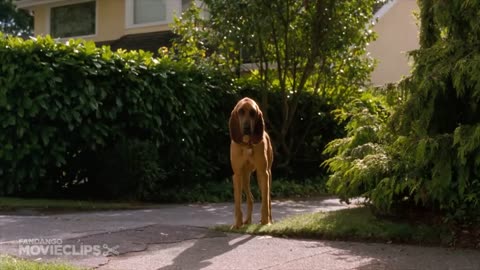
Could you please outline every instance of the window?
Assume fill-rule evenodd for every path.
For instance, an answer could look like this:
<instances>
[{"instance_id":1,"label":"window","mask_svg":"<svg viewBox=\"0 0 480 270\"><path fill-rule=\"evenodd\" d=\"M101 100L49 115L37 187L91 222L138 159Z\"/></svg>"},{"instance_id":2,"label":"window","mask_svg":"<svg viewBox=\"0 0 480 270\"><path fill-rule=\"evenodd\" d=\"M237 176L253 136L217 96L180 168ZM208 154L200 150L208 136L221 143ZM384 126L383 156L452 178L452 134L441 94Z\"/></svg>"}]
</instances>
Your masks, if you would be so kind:
<instances>
[{"instance_id":1,"label":"window","mask_svg":"<svg viewBox=\"0 0 480 270\"><path fill-rule=\"evenodd\" d=\"M167 24L173 21L174 14L178 16L181 14L183 0L126 0L126 27L134 27L150 25L158 25Z\"/></svg>"},{"instance_id":2,"label":"window","mask_svg":"<svg viewBox=\"0 0 480 270\"><path fill-rule=\"evenodd\" d=\"M167 11L166 0L134 0L134 7L133 5L134 13L134 24L140 24L156 22L162 21L166 21Z\"/></svg>"},{"instance_id":3,"label":"window","mask_svg":"<svg viewBox=\"0 0 480 270\"><path fill-rule=\"evenodd\" d=\"M96 22L96 1L90 1L81 3L51 8L50 19L50 34L54 37L58 37L62 38L71 37L91 35L95 34Z\"/></svg>"}]
</instances>

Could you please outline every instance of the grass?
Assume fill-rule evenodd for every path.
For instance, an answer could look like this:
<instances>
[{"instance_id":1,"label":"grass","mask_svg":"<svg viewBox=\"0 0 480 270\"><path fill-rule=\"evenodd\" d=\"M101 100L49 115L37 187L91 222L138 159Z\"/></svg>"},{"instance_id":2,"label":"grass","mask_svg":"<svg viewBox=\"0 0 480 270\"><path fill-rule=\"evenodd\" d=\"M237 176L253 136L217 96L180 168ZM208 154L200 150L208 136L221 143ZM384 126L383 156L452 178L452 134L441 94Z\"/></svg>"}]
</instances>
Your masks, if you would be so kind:
<instances>
[{"instance_id":1,"label":"grass","mask_svg":"<svg viewBox=\"0 0 480 270\"><path fill-rule=\"evenodd\" d=\"M102 210L125 209L135 209L144 208L148 206L147 204L124 202L105 202L97 201L75 200L40 199L30 199L11 197L0 197L0 210L13 211L13 210L26 209L49 210Z\"/></svg>"},{"instance_id":2,"label":"grass","mask_svg":"<svg viewBox=\"0 0 480 270\"><path fill-rule=\"evenodd\" d=\"M129 202L115 202L92 200L38 199L31 199L12 197L0 197L0 211L11 211L28 208L33 208L39 210L57 211L60 210L77 210L75 211L88 210L138 209L156 205L154 203L209 203L229 202L233 201L233 190L231 180L219 182L203 182L195 185L183 186L177 186L160 190L152 199L154 199L153 203ZM302 198L322 196L326 194L325 183L325 179L319 179L307 180L300 182L282 179L277 179L273 182L271 194L273 199L292 198ZM252 192L256 199L260 197L257 182L252 181Z\"/></svg>"},{"instance_id":3,"label":"grass","mask_svg":"<svg viewBox=\"0 0 480 270\"><path fill-rule=\"evenodd\" d=\"M418 244L423 245L447 245L452 240L451 234L445 227L439 226L432 226L424 224L412 224L405 222L395 222L379 218L373 215L369 208L364 207L360 207L331 212L324 212L309 214L305 214L289 217L273 224L269 226L255 225L244 226L237 230L225 225L215 227L216 230L227 232L243 233L261 235L268 235L292 238L308 238L332 240L364 241L377 242Z\"/></svg>"},{"instance_id":4,"label":"grass","mask_svg":"<svg viewBox=\"0 0 480 270\"><path fill-rule=\"evenodd\" d=\"M81 270L82 268L71 266L65 264L53 263L46 263L36 262L20 259L15 258L8 256L0 256L0 269L5 270Z\"/></svg>"}]
</instances>

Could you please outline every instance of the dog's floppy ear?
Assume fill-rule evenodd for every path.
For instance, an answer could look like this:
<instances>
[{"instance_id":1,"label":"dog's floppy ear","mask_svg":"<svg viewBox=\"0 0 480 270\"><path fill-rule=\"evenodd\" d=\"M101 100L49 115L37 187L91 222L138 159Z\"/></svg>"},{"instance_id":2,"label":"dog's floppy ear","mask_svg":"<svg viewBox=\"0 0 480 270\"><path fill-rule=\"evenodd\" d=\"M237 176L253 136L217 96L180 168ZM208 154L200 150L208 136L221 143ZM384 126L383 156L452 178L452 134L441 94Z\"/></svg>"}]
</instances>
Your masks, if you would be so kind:
<instances>
[{"instance_id":1,"label":"dog's floppy ear","mask_svg":"<svg viewBox=\"0 0 480 270\"><path fill-rule=\"evenodd\" d=\"M242 142L242 134L240 130L240 126L238 118L238 114L236 108L233 111L232 109L231 115L229 121L229 131L231 140L232 140L237 143L241 144Z\"/></svg>"},{"instance_id":2,"label":"dog's floppy ear","mask_svg":"<svg viewBox=\"0 0 480 270\"><path fill-rule=\"evenodd\" d=\"M263 135L265 127L265 125L263 115L261 111L259 110L258 110L256 119L255 120L255 124L253 134L251 140L253 144L257 144L263 140Z\"/></svg>"}]
</instances>

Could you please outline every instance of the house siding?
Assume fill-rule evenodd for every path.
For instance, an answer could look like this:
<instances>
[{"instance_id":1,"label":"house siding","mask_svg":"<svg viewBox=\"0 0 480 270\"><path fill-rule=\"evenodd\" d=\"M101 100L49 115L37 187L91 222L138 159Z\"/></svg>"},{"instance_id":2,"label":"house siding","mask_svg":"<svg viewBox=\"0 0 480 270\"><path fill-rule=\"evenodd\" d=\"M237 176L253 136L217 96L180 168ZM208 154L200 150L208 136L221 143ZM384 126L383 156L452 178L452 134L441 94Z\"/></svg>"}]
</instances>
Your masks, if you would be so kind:
<instances>
[{"instance_id":1,"label":"house siding","mask_svg":"<svg viewBox=\"0 0 480 270\"><path fill-rule=\"evenodd\" d=\"M382 16L374 27L374 30L378 36L377 40L371 43L368 47L371 56L377 59L377 65L371 76L371 83L375 86L398 82L402 77L410 74L411 68L411 62L408 57L407 52L419 48L419 28L417 25L417 21L413 13L414 11L418 11L416 0L397 0L386 13Z\"/></svg>"},{"instance_id":2,"label":"house siding","mask_svg":"<svg viewBox=\"0 0 480 270\"><path fill-rule=\"evenodd\" d=\"M124 35L125 21L125 0L98 0L98 18L97 35L91 39L95 41L100 41L113 40L117 39Z\"/></svg>"},{"instance_id":3,"label":"house siding","mask_svg":"<svg viewBox=\"0 0 480 270\"><path fill-rule=\"evenodd\" d=\"M103 41L116 40L126 35L170 30L169 24L164 24L126 28L126 0L97 0L97 14L96 35L85 37L85 39L96 41ZM49 19L50 9L52 6L67 5L72 1L64 1L51 4L35 6L29 8L34 11L34 31L35 35L46 35L50 33L49 24Z\"/></svg>"},{"instance_id":4,"label":"house siding","mask_svg":"<svg viewBox=\"0 0 480 270\"><path fill-rule=\"evenodd\" d=\"M48 15L48 8L45 6L38 6L33 8L34 14L35 14L34 19L34 31L35 35L45 35L49 33L48 27L48 23L47 19Z\"/></svg>"}]
</instances>

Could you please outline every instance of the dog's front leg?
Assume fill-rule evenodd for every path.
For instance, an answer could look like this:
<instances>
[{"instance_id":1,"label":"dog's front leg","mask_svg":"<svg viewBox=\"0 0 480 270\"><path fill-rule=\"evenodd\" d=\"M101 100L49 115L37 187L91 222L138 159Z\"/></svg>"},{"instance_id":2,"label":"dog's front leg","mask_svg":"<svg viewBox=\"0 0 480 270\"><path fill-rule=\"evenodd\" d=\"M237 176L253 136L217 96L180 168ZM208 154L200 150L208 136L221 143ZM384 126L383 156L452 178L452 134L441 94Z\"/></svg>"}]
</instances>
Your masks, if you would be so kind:
<instances>
[{"instance_id":1,"label":"dog's front leg","mask_svg":"<svg viewBox=\"0 0 480 270\"><path fill-rule=\"evenodd\" d=\"M269 182L268 180L269 185L268 190L269 199L268 202L269 220L271 221L268 221L272 223L274 222L272 218L271 202L271 198L272 180L272 175L271 170L268 170Z\"/></svg>"},{"instance_id":2,"label":"dog's front leg","mask_svg":"<svg viewBox=\"0 0 480 270\"><path fill-rule=\"evenodd\" d=\"M260 188L262 202L261 211L261 224L264 225L271 224L271 212L270 191L270 187L269 174L270 172L266 170L260 170L262 171L257 171L257 176Z\"/></svg>"},{"instance_id":3,"label":"dog's front leg","mask_svg":"<svg viewBox=\"0 0 480 270\"><path fill-rule=\"evenodd\" d=\"M234 207L235 223L232 227L237 229L241 227L242 225L242 212L241 208L242 198L242 194L243 180L244 182L243 175L240 173L235 173L233 176L234 201Z\"/></svg>"},{"instance_id":4,"label":"dog's front leg","mask_svg":"<svg viewBox=\"0 0 480 270\"><path fill-rule=\"evenodd\" d=\"M243 191L244 191L246 195L247 205L247 214L246 218L243 223L244 224L251 224L252 220L253 204L253 195L251 191L250 184L251 174L250 169L249 169L244 172L243 185Z\"/></svg>"}]
</instances>

